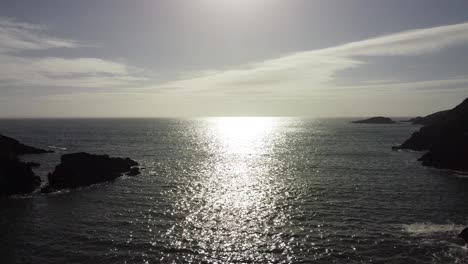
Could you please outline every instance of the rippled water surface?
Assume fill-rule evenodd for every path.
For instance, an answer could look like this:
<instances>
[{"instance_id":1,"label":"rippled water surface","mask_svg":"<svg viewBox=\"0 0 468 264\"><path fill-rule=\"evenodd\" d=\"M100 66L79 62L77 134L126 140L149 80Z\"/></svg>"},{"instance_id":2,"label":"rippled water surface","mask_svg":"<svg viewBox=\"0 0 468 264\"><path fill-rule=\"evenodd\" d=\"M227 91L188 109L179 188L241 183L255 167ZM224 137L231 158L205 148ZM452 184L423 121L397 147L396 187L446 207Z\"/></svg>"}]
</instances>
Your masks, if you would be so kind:
<instances>
[{"instance_id":1,"label":"rippled water surface","mask_svg":"<svg viewBox=\"0 0 468 264\"><path fill-rule=\"evenodd\" d=\"M455 236L468 222L468 178L451 172L422 167L417 161L420 152L391 152L391 146L400 143L419 127L407 124L385 125L364 125L350 124L348 119L330 119L314 120L287 118L210 118L188 120L166 119L22 120L0 120L0 133L17 138L27 144L54 149L57 153L27 156L23 159L39 161L42 165L36 172L45 180L47 173L57 164L61 154L80 151L130 157L138 161L144 168L142 175L135 177L122 177L112 182L45 195L41 194L0 199L0 263L318 263L468 263L468 251Z\"/></svg>"}]
</instances>

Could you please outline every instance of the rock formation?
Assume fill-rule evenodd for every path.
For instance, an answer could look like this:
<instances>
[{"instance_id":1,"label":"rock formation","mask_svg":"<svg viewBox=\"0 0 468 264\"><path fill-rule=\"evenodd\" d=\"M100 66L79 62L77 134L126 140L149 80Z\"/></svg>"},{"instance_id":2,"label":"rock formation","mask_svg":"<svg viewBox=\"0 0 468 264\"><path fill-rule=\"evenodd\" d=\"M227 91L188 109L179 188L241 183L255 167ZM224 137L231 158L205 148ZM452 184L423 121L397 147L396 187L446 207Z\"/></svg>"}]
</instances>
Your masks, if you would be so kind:
<instances>
[{"instance_id":1,"label":"rock formation","mask_svg":"<svg viewBox=\"0 0 468 264\"><path fill-rule=\"evenodd\" d=\"M40 177L36 176L32 170L32 167L39 166L39 164L32 162L21 162L18 155L48 153L49 151L25 145L12 138L0 135L0 195L24 194L33 192L41 183Z\"/></svg>"},{"instance_id":2,"label":"rock formation","mask_svg":"<svg viewBox=\"0 0 468 264\"><path fill-rule=\"evenodd\" d=\"M460 233L458 236L460 238L464 240L466 244L467 242L468 244L468 228L464 228Z\"/></svg>"},{"instance_id":3,"label":"rock formation","mask_svg":"<svg viewBox=\"0 0 468 264\"><path fill-rule=\"evenodd\" d=\"M419 131L415 133L399 147L394 147L394 149L408 149L421 151L423 150L427 151L420 159L423 165L432 167L465 171L468 170L468 98L453 109L446 112L440 119L429 125L422 127Z\"/></svg>"},{"instance_id":4,"label":"rock formation","mask_svg":"<svg viewBox=\"0 0 468 264\"><path fill-rule=\"evenodd\" d=\"M136 167L138 163L128 158L114 158L107 155L96 155L80 152L81 153L66 154L61 156L61 163L55 167L54 171L48 175L48 185L41 191L45 192L49 192L66 188L75 188L112 180L120 176L125 173L129 175L134 175L139 174L139 169Z\"/></svg>"},{"instance_id":5,"label":"rock formation","mask_svg":"<svg viewBox=\"0 0 468 264\"><path fill-rule=\"evenodd\" d=\"M26 194L34 191L40 185L41 181L40 177L36 176L32 170L30 165L21 161L17 157L9 156L0 156L0 195Z\"/></svg>"},{"instance_id":6,"label":"rock formation","mask_svg":"<svg viewBox=\"0 0 468 264\"><path fill-rule=\"evenodd\" d=\"M425 125L429 125L438 122L438 121L443 119L445 115L450 111L448 110L444 110L446 111L440 111L424 117L416 117L409 120L407 121L414 124Z\"/></svg>"},{"instance_id":7,"label":"rock formation","mask_svg":"<svg viewBox=\"0 0 468 264\"><path fill-rule=\"evenodd\" d=\"M378 116L380 117L374 117L362 120L354 121L351 123L366 124L392 124L396 123L395 121L389 118L385 117L384 117Z\"/></svg>"},{"instance_id":8,"label":"rock formation","mask_svg":"<svg viewBox=\"0 0 468 264\"><path fill-rule=\"evenodd\" d=\"M41 149L25 145L21 143L17 140L6 136L0 135L0 155L6 155L15 156L27 154L35 154L50 153L54 151L52 151Z\"/></svg>"}]
</instances>

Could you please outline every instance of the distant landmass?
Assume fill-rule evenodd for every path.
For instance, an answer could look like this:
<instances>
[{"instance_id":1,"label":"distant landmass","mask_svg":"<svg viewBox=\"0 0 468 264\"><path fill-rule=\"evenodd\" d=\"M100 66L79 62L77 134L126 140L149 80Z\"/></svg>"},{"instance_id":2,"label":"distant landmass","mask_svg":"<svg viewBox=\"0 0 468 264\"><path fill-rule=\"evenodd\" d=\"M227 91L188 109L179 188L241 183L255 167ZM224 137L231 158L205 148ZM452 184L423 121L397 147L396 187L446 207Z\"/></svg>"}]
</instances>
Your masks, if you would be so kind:
<instances>
[{"instance_id":1,"label":"distant landmass","mask_svg":"<svg viewBox=\"0 0 468 264\"><path fill-rule=\"evenodd\" d=\"M351 123L366 124L392 124L396 123L395 121L390 118L378 116L379 117L374 117L362 120L354 121Z\"/></svg>"},{"instance_id":2,"label":"distant landmass","mask_svg":"<svg viewBox=\"0 0 468 264\"><path fill-rule=\"evenodd\" d=\"M428 166L445 169L451 169L455 170L468 171L468 98L453 109L436 113L418 120L418 122L425 122L430 123L423 127L417 132L413 133L413 135L401 145L397 147L393 147L393 149L407 149L421 151L427 151L420 159L423 165Z\"/></svg>"},{"instance_id":3,"label":"distant landmass","mask_svg":"<svg viewBox=\"0 0 468 264\"><path fill-rule=\"evenodd\" d=\"M444 110L446 111L442 111L431 114L424 117L417 117L407 120L407 122L410 122L414 124L425 125L429 125L438 122L438 121L443 119L448 112L449 114L449 110Z\"/></svg>"}]
</instances>

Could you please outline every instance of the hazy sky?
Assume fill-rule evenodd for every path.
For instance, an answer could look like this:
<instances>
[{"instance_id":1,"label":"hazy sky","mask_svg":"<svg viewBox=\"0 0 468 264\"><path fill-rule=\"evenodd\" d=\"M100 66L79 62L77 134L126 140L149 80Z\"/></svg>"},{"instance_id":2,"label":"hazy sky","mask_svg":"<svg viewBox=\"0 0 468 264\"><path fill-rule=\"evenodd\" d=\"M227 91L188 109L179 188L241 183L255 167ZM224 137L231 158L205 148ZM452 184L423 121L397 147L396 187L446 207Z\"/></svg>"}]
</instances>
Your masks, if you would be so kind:
<instances>
[{"instance_id":1,"label":"hazy sky","mask_svg":"<svg viewBox=\"0 0 468 264\"><path fill-rule=\"evenodd\" d=\"M422 115L453 107L468 96L468 1L436 0L171 0L164 1L92 0L68 1L62 0L3 0L0 4L0 117L105 117L112 116L135 117L162 116L365 116L379 115L400 116Z\"/></svg>"}]
</instances>

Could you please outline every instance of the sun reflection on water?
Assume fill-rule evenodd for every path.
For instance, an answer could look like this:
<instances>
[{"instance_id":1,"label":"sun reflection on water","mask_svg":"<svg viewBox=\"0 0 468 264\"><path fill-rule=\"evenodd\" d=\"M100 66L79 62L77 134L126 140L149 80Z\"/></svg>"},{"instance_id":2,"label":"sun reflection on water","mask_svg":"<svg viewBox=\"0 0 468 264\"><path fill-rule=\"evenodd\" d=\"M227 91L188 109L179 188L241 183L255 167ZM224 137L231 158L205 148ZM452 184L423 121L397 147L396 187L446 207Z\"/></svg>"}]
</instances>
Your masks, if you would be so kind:
<instances>
[{"instance_id":1,"label":"sun reflection on water","mask_svg":"<svg viewBox=\"0 0 468 264\"><path fill-rule=\"evenodd\" d=\"M273 136L278 122L277 118L257 117L230 117L228 118L217 118L213 120L212 135L211 139L215 146L218 159L214 166L214 170L208 180L211 186L218 183L217 189L222 191L218 194L211 198L214 204L222 204L231 210L236 209L244 209L255 206L267 198L265 190L269 185L267 181L269 179L266 174L269 166L261 159L266 157L270 154L274 140Z\"/></svg>"},{"instance_id":2,"label":"sun reflection on water","mask_svg":"<svg viewBox=\"0 0 468 264\"><path fill-rule=\"evenodd\" d=\"M214 140L221 144L222 150L229 153L248 154L253 154L265 151L271 146L272 135L279 124L279 119L270 117L227 117L225 118L215 118L211 120L212 130L212 135Z\"/></svg>"},{"instance_id":3,"label":"sun reflection on water","mask_svg":"<svg viewBox=\"0 0 468 264\"><path fill-rule=\"evenodd\" d=\"M208 120L205 127L201 132L209 155L203 163L190 201L181 201L180 207L190 207L184 221L171 232L181 232L180 236L192 246L198 249L197 253L228 261L244 261L261 252L279 253L284 254L287 250L280 237L271 236L272 230L283 225L287 218L277 204L279 186L276 180L269 175L272 152L281 135L276 132L281 123L278 118L239 118L216 118Z\"/></svg>"}]
</instances>

